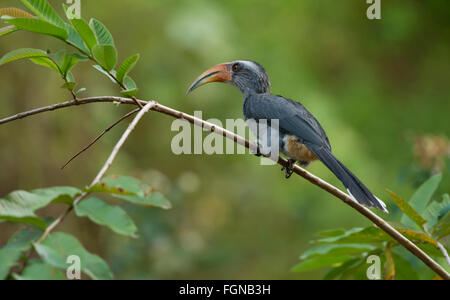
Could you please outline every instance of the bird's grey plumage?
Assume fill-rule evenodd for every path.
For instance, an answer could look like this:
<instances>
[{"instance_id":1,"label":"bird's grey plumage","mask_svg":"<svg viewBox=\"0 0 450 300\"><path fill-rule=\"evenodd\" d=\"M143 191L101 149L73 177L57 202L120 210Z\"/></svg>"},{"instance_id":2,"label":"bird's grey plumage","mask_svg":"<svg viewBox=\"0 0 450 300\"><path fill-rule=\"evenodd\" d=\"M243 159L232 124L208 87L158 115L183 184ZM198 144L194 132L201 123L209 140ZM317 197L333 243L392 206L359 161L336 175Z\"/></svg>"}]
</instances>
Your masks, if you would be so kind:
<instances>
[{"instance_id":1,"label":"bird's grey plumage","mask_svg":"<svg viewBox=\"0 0 450 300\"><path fill-rule=\"evenodd\" d=\"M364 205L375 207L385 211L384 203L375 197L361 181L332 154L329 140L323 128L313 115L301 104L292 100L279 96L268 94L260 94L248 92L245 96L243 108L243 112L246 119L253 119L256 121L263 119L269 120L274 119L278 119L279 123L279 132L280 136L286 135L292 135L297 137L301 143L306 145L308 149L316 155L343 183L352 198Z\"/></svg>"},{"instance_id":2,"label":"bird's grey plumage","mask_svg":"<svg viewBox=\"0 0 450 300\"><path fill-rule=\"evenodd\" d=\"M239 72L239 76L232 76L232 84L238 88L243 94L249 91L253 91L257 93L270 93L270 81L265 70L263 66L256 62L252 61L238 61L234 63L241 65L241 67Z\"/></svg>"},{"instance_id":3,"label":"bird's grey plumage","mask_svg":"<svg viewBox=\"0 0 450 300\"><path fill-rule=\"evenodd\" d=\"M284 97L270 94L270 82L265 70L260 64L252 61L235 61L235 62L218 65L205 72L226 72L217 80L232 84L240 90L244 97L243 112L246 120L254 119L257 123L264 120L269 127L263 138L266 145L261 145L266 149L270 149L269 140L271 125L270 120L278 120L278 125L281 151L292 159L306 164L318 158L340 179L353 199L362 204L380 209L387 212L384 203L373 195L364 184L333 155L328 137L320 124L312 114L300 103ZM193 86L212 81L208 80L203 82L201 77ZM188 92L192 90L192 85Z\"/></svg>"},{"instance_id":4,"label":"bird's grey plumage","mask_svg":"<svg viewBox=\"0 0 450 300\"><path fill-rule=\"evenodd\" d=\"M343 183L352 198L364 205L376 207L382 210L386 211L384 203L374 196L362 182L332 154L331 146L328 138L323 128L314 116L300 103L282 96L270 94L270 82L263 67L255 62L248 62L246 68L233 78L233 82L242 92L244 97L243 112L246 119L253 119L256 121L263 119L267 120L278 119L279 125L280 142L284 135L294 136L322 161ZM254 75L250 75L253 70ZM265 145L267 149L270 145ZM258 89L254 89L255 85Z\"/></svg>"},{"instance_id":5,"label":"bird's grey plumage","mask_svg":"<svg viewBox=\"0 0 450 300\"><path fill-rule=\"evenodd\" d=\"M302 104L286 98L269 94L264 94L248 93L245 98L243 108L243 112L246 119L265 119L269 120L278 118L279 122L280 133L285 133L297 136L302 143L309 143L320 146L323 146L331 151L331 146L324 130L320 124L315 118Z\"/></svg>"}]
</instances>

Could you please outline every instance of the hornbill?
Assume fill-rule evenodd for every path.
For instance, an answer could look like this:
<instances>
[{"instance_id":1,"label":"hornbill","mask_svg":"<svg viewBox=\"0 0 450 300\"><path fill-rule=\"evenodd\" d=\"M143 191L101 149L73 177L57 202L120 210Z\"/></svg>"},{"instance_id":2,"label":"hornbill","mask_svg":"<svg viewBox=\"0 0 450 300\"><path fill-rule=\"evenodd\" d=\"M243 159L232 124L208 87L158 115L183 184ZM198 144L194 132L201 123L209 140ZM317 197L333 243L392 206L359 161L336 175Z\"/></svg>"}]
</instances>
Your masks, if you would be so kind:
<instances>
[{"instance_id":1,"label":"hornbill","mask_svg":"<svg viewBox=\"0 0 450 300\"><path fill-rule=\"evenodd\" d=\"M279 151L289 157L289 167L285 169L285 175L288 179L293 172L292 167L296 162L305 167L313 161L318 159L340 179L347 190L351 198L363 205L380 209L387 212L385 204L370 192L368 188L345 166L332 154L330 143L324 130L314 116L300 103L284 97L270 94L270 82L264 67L253 61L240 60L232 62L219 64L203 72L188 89L187 94L202 85L213 82L222 82L230 84L238 88L244 97L243 111L246 121L254 119L257 123L263 120L270 126L270 120L278 119L279 141ZM263 140L258 134L260 147L270 147L269 143L270 139Z\"/></svg>"}]
</instances>

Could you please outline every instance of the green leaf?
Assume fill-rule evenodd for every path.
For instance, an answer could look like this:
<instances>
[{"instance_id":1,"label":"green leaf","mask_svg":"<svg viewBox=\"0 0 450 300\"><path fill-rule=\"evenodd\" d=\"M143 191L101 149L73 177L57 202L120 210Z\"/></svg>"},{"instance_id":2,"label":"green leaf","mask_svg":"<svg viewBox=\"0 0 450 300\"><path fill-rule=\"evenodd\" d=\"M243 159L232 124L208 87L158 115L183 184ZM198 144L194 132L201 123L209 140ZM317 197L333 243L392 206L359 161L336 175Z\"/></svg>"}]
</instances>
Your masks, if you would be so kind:
<instances>
[{"instance_id":1,"label":"green leaf","mask_svg":"<svg viewBox=\"0 0 450 300\"><path fill-rule=\"evenodd\" d=\"M46 57L38 57L34 58L29 58L29 60L38 65L46 67L51 69L59 73L60 73L60 70L58 66L50 59Z\"/></svg>"},{"instance_id":2,"label":"green leaf","mask_svg":"<svg viewBox=\"0 0 450 300\"><path fill-rule=\"evenodd\" d=\"M442 210L439 214L438 220L439 218L439 220L443 217L449 212L450 212L450 198L449 194L443 194L442 197L443 198L442 203L447 203L447 204Z\"/></svg>"},{"instance_id":3,"label":"green leaf","mask_svg":"<svg viewBox=\"0 0 450 300\"><path fill-rule=\"evenodd\" d=\"M4 247L0 249L0 280L5 278L8 272L11 267L15 266L18 259L22 257L23 252L28 251L31 247L31 243L39 237L43 232L33 227L27 227L22 229L16 233L12 236Z\"/></svg>"},{"instance_id":4,"label":"green leaf","mask_svg":"<svg viewBox=\"0 0 450 300\"><path fill-rule=\"evenodd\" d=\"M52 53L48 53L48 57L53 61L59 66L61 66L63 63L65 58L66 52L66 50L59 50L58 52Z\"/></svg>"},{"instance_id":5,"label":"green leaf","mask_svg":"<svg viewBox=\"0 0 450 300\"><path fill-rule=\"evenodd\" d=\"M146 184L135 178L127 176L112 176L103 179L99 184L92 187L89 191L92 192L100 192L112 194L131 195L141 195L146 192L151 191L151 188Z\"/></svg>"},{"instance_id":6,"label":"green leaf","mask_svg":"<svg viewBox=\"0 0 450 300\"><path fill-rule=\"evenodd\" d=\"M76 82L68 82L64 83L61 87L61 88L66 89L70 90L68 91L73 91L76 86Z\"/></svg>"},{"instance_id":7,"label":"green leaf","mask_svg":"<svg viewBox=\"0 0 450 300\"><path fill-rule=\"evenodd\" d=\"M42 235L43 231L35 227L31 226L26 226L11 236L7 243L6 247L17 248L21 250L22 251L26 251L31 248L32 243L36 240Z\"/></svg>"},{"instance_id":8,"label":"green leaf","mask_svg":"<svg viewBox=\"0 0 450 300\"><path fill-rule=\"evenodd\" d=\"M34 30L30 29L30 24L27 25L29 29L22 28L29 31L52 35L65 40L72 45L85 54L89 54L89 51L86 47L82 39L74 28L70 25L64 22L56 13L50 5L45 1L25 1L24 3L33 11L39 16L41 20L35 18L34 20L38 21L33 23L46 24L54 25L60 29L55 31L53 26L50 33L45 31L41 32L43 28L37 28ZM6 27L0 30L0 36L19 30L19 28ZM15 14L14 17L34 17L31 15Z\"/></svg>"},{"instance_id":9,"label":"green leaf","mask_svg":"<svg viewBox=\"0 0 450 300\"><path fill-rule=\"evenodd\" d=\"M67 82L75 82L75 80L72 72L68 71L70 72L67 72L66 78Z\"/></svg>"},{"instance_id":10,"label":"green leaf","mask_svg":"<svg viewBox=\"0 0 450 300\"><path fill-rule=\"evenodd\" d=\"M44 221L37 217L33 212L37 209L45 206L52 201L50 199L24 191L15 191L7 196L3 199L0 199L0 219L3 220L15 222L21 222L31 224L40 228L45 229L46 225Z\"/></svg>"},{"instance_id":11,"label":"green leaf","mask_svg":"<svg viewBox=\"0 0 450 300\"><path fill-rule=\"evenodd\" d=\"M98 184L89 189L90 192L101 192L110 194L115 197L138 205L149 206L154 206L166 209L173 207L170 203L161 193L153 191L153 189L148 185L132 177L124 176L120 176L118 177L112 177L104 179Z\"/></svg>"},{"instance_id":12,"label":"green leaf","mask_svg":"<svg viewBox=\"0 0 450 300\"><path fill-rule=\"evenodd\" d=\"M71 202L74 196L82 192L77 189L69 187L56 187L52 188L36 190L31 192L21 191L16 191L9 194L4 199L0 199L0 220L27 223L43 229L47 228L45 222L34 214L34 211L47 205L53 201L67 203Z\"/></svg>"},{"instance_id":13,"label":"green leaf","mask_svg":"<svg viewBox=\"0 0 450 300\"><path fill-rule=\"evenodd\" d=\"M108 77L112 82L116 83L115 79L106 71L104 70L102 66L98 65L94 65L93 67L97 70L99 71ZM115 72L114 70L113 70L111 72L114 76Z\"/></svg>"},{"instance_id":14,"label":"green leaf","mask_svg":"<svg viewBox=\"0 0 450 300\"><path fill-rule=\"evenodd\" d=\"M114 47L114 41L112 36L108 29L99 21L95 19L91 19L89 23L89 25L95 34L98 44L103 45L109 45Z\"/></svg>"},{"instance_id":15,"label":"green leaf","mask_svg":"<svg viewBox=\"0 0 450 300\"><path fill-rule=\"evenodd\" d=\"M60 69L56 63L52 59L45 51L39 49L25 48L21 48L23 49L18 49L10 52L3 56L0 60L0 65L6 64L6 63L22 59L28 59L34 63L51 69L56 71L56 72L60 73Z\"/></svg>"},{"instance_id":16,"label":"green leaf","mask_svg":"<svg viewBox=\"0 0 450 300\"><path fill-rule=\"evenodd\" d=\"M352 259L352 257L348 255L343 255L345 256L325 257L318 257L306 260L293 267L291 270L293 272L303 272L330 266L339 266L343 263L351 259Z\"/></svg>"},{"instance_id":17,"label":"green leaf","mask_svg":"<svg viewBox=\"0 0 450 300\"><path fill-rule=\"evenodd\" d=\"M62 3L62 6L64 14L65 15L67 19L72 20L70 19L74 18L74 14L69 12L69 7L66 3Z\"/></svg>"},{"instance_id":18,"label":"green leaf","mask_svg":"<svg viewBox=\"0 0 450 300\"><path fill-rule=\"evenodd\" d=\"M10 62L16 61L22 59L32 58L43 57L47 57L47 53L45 51L38 49L26 48L22 48L20 49L14 50L4 55L0 60L0 66Z\"/></svg>"},{"instance_id":19,"label":"green leaf","mask_svg":"<svg viewBox=\"0 0 450 300\"><path fill-rule=\"evenodd\" d=\"M14 266L16 265L16 261L22 256L22 252L20 248L8 247L0 249L0 280L5 279L5 278L8 274L9 270Z\"/></svg>"},{"instance_id":20,"label":"green leaf","mask_svg":"<svg viewBox=\"0 0 450 300\"><path fill-rule=\"evenodd\" d=\"M136 89L137 91L137 86L133 79L129 76L126 76L123 83L127 89L128 90L132 90Z\"/></svg>"},{"instance_id":21,"label":"green leaf","mask_svg":"<svg viewBox=\"0 0 450 300\"><path fill-rule=\"evenodd\" d=\"M415 246L417 246L422 250L429 255L433 257L444 257L443 253L434 245L429 243L419 243Z\"/></svg>"},{"instance_id":22,"label":"green leaf","mask_svg":"<svg viewBox=\"0 0 450 300\"><path fill-rule=\"evenodd\" d=\"M71 45L73 46L83 53L87 55L90 55L90 51L86 46L82 38L72 26L68 24L67 23L65 28L68 34L67 42Z\"/></svg>"},{"instance_id":23,"label":"green leaf","mask_svg":"<svg viewBox=\"0 0 450 300\"><path fill-rule=\"evenodd\" d=\"M62 271L50 265L39 260L34 259L29 262L27 267L23 271L21 275L17 274L12 274L15 280L65 280L67 279Z\"/></svg>"},{"instance_id":24,"label":"green leaf","mask_svg":"<svg viewBox=\"0 0 450 300\"><path fill-rule=\"evenodd\" d=\"M161 193L153 191L153 189L148 185L132 177L121 176L119 177L112 177L104 179L98 184L89 189L89 192L101 192L110 194L115 197L138 205L159 207L165 209L171 208L171 204Z\"/></svg>"},{"instance_id":25,"label":"green leaf","mask_svg":"<svg viewBox=\"0 0 450 300\"><path fill-rule=\"evenodd\" d=\"M428 179L428 180L420 186L410 199L409 203L419 214L424 212L430 199L438 187L442 177L440 173ZM402 216L401 221L403 224L411 227L415 227L415 224L406 216Z\"/></svg>"},{"instance_id":26,"label":"green leaf","mask_svg":"<svg viewBox=\"0 0 450 300\"><path fill-rule=\"evenodd\" d=\"M130 76L126 76L124 80L123 79L123 83L126 88L126 90L122 90L121 93L123 95L130 98L136 96L138 89L135 82L134 81Z\"/></svg>"},{"instance_id":27,"label":"green leaf","mask_svg":"<svg viewBox=\"0 0 450 300\"><path fill-rule=\"evenodd\" d=\"M340 279L343 274L356 268L365 262L364 259L359 258L355 258L349 260L345 262L340 266L333 268L327 273L323 279L323 280L327 280Z\"/></svg>"},{"instance_id":28,"label":"green leaf","mask_svg":"<svg viewBox=\"0 0 450 300\"><path fill-rule=\"evenodd\" d=\"M421 228L423 228L423 226L427 221L411 206L410 207L409 203L402 198L396 194L388 190L389 191L387 191L392 199L404 214L410 218L413 221Z\"/></svg>"},{"instance_id":29,"label":"green leaf","mask_svg":"<svg viewBox=\"0 0 450 300\"><path fill-rule=\"evenodd\" d=\"M396 280L418 280L419 276L416 270L412 267L411 263L395 253L393 253L393 258L395 262L396 270Z\"/></svg>"},{"instance_id":30,"label":"green leaf","mask_svg":"<svg viewBox=\"0 0 450 300\"><path fill-rule=\"evenodd\" d=\"M67 74L79 61L85 61L89 58L75 53L72 54L65 54L64 59L61 65L60 64L60 68L64 76L65 78Z\"/></svg>"},{"instance_id":31,"label":"green leaf","mask_svg":"<svg viewBox=\"0 0 450 300\"><path fill-rule=\"evenodd\" d=\"M428 220L428 222L424 225L426 226L428 231L434 231L433 229L443 215L445 215L446 211L447 208L450 207L450 199L449 197L447 194L443 195L443 199L441 202L435 201L434 201L428 205L424 213L423 214L426 220Z\"/></svg>"},{"instance_id":32,"label":"green leaf","mask_svg":"<svg viewBox=\"0 0 450 300\"><path fill-rule=\"evenodd\" d=\"M136 88L134 89L132 89L122 90L121 93L123 96L131 98L132 97L136 96L136 95L138 91L138 89Z\"/></svg>"},{"instance_id":33,"label":"green leaf","mask_svg":"<svg viewBox=\"0 0 450 300\"><path fill-rule=\"evenodd\" d=\"M123 82L125 78L132 69L133 69L140 57L139 53L135 55L130 57L125 60L120 66L117 71L117 78L119 82L123 83Z\"/></svg>"},{"instance_id":34,"label":"green leaf","mask_svg":"<svg viewBox=\"0 0 450 300\"><path fill-rule=\"evenodd\" d=\"M51 234L43 241L39 244L34 243L34 247L44 262L54 267L65 270L68 266L67 262L67 258L72 255L76 255L80 258L81 264L81 271L93 279L98 280L110 280L114 278L108 266L103 259L96 255L86 251L79 241L74 237L64 233L58 232Z\"/></svg>"},{"instance_id":35,"label":"green leaf","mask_svg":"<svg viewBox=\"0 0 450 300\"><path fill-rule=\"evenodd\" d=\"M51 199L51 202L58 203L64 203L70 205L72 205L73 200L83 192L79 189L74 187L64 186L59 186L55 187L47 188L33 190L32 193L46 197Z\"/></svg>"},{"instance_id":36,"label":"green leaf","mask_svg":"<svg viewBox=\"0 0 450 300\"><path fill-rule=\"evenodd\" d=\"M55 11L49 4L46 0L21 0L22 3L35 14L41 18L41 19L49 22L61 28L64 28L64 22L58 15Z\"/></svg>"},{"instance_id":37,"label":"green leaf","mask_svg":"<svg viewBox=\"0 0 450 300\"><path fill-rule=\"evenodd\" d=\"M159 192L155 191L151 190L153 191L146 192L145 194L137 193L137 195L123 195L121 194L115 195L119 198L135 204L146 206L152 206L159 207L165 209L169 209L172 207L170 202L166 199L164 195Z\"/></svg>"},{"instance_id":38,"label":"green leaf","mask_svg":"<svg viewBox=\"0 0 450 300\"><path fill-rule=\"evenodd\" d=\"M115 66L117 62L117 52L114 46L108 45L97 45L93 47L92 52L95 59L102 67L108 71L111 71Z\"/></svg>"},{"instance_id":39,"label":"green leaf","mask_svg":"<svg viewBox=\"0 0 450 300\"><path fill-rule=\"evenodd\" d=\"M75 211L78 217L88 217L92 221L97 224L105 226L109 228L113 231L117 233L122 235L136 237L137 228L132 220L123 209L117 206L112 206L97 198L92 197L84 200L75 206Z\"/></svg>"},{"instance_id":40,"label":"green leaf","mask_svg":"<svg viewBox=\"0 0 450 300\"><path fill-rule=\"evenodd\" d=\"M86 88L82 88L78 89L75 93L75 95L78 95L83 92L87 90Z\"/></svg>"},{"instance_id":41,"label":"green leaf","mask_svg":"<svg viewBox=\"0 0 450 300\"><path fill-rule=\"evenodd\" d=\"M71 19L71 22L75 29L81 37L86 44L88 48L92 51L92 50L98 43L95 35L91 28L85 20L81 19Z\"/></svg>"},{"instance_id":42,"label":"green leaf","mask_svg":"<svg viewBox=\"0 0 450 300\"><path fill-rule=\"evenodd\" d=\"M315 257L335 256L350 255L354 255L372 251L377 248L373 245L365 244L331 244L329 245L323 245L312 248L303 253L299 258L303 260Z\"/></svg>"},{"instance_id":43,"label":"green leaf","mask_svg":"<svg viewBox=\"0 0 450 300\"><path fill-rule=\"evenodd\" d=\"M375 227L368 227L366 228L354 228L345 232L344 234L337 236L320 239L315 242L326 244L365 243L373 243L389 241L393 239L387 234L379 228Z\"/></svg>"},{"instance_id":44,"label":"green leaf","mask_svg":"<svg viewBox=\"0 0 450 300\"><path fill-rule=\"evenodd\" d=\"M20 30L20 29L15 26L11 25L12 26L8 26L1 28L0 29L0 37L14 32Z\"/></svg>"},{"instance_id":45,"label":"green leaf","mask_svg":"<svg viewBox=\"0 0 450 300\"><path fill-rule=\"evenodd\" d=\"M33 18L35 17L31 14L21 9L12 7L13 8L0 8L0 16L4 16L29 18Z\"/></svg>"},{"instance_id":46,"label":"green leaf","mask_svg":"<svg viewBox=\"0 0 450 300\"><path fill-rule=\"evenodd\" d=\"M435 240L431 237L424 233L411 230L408 229L406 230L402 228L394 228L402 234L409 239L413 241L423 242L431 244L435 246L437 246L437 241Z\"/></svg>"},{"instance_id":47,"label":"green leaf","mask_svg":"<svg viewBox=\"0 0 450 300\"><path fill-rule=\"evenodd\" d=\"M448 212L445 216L440 219L439 221L435 226L433 230L433 233L438 237L436 238L440 239L450 234L450 212Z\"/></svg>"},{"instance_id":48,"label":"green leaf","mask_svg":"<svg viewBox=\"0 0 450 300\"><path fill-rule=\"evenodd\" d=\"M394 280L396 274L395 263L393 255L389 245L386 247L385 254L386 261L385 264L385 280Z\"/></svg>"},{"instance_id":49,"label":"green leaf","mask_svg":"<svg viewBox=\"0 0 450 300\"><path fill-rule=\"evenodd\" d=\"M16 8L0 8L0 17L2 16L6 16L22 18L34 18L34 16L23 10ZM20 29L15 26L11 25L12 26L8 26L1 28L0 29L0 37L14 32L20 30Z\"/></svg>"},{"instance_id":50,"label":"green leaf","mask_svg":"<svg viewBox=\"0 0 450 300\"><path fill-rule=\"evenodd\" d=\"M90 52L90 51L83 40L83 39L73 26L69 24L65 23L65 28L68 33L68 37L67 42L76 48L83 53L89 56ZM69 20L73 19L73 15L67 11L69 7L64 3L62 3L62 5L64 12Z\"/></svg>"},{"instance_id":51,"label":"green leaf","mask_svg":"<svg viewBox=\"0 0 450 300\"><path fill-rule=\"evenodd\" d=\"M66 30L52 24L48 22L37 19L25 18L14 18L7 16L3 16L2 19L15 26L21 29L32 32L53 36L63 40L65 40L68 38L68 34Z\"/></svg>"}]
</instances>

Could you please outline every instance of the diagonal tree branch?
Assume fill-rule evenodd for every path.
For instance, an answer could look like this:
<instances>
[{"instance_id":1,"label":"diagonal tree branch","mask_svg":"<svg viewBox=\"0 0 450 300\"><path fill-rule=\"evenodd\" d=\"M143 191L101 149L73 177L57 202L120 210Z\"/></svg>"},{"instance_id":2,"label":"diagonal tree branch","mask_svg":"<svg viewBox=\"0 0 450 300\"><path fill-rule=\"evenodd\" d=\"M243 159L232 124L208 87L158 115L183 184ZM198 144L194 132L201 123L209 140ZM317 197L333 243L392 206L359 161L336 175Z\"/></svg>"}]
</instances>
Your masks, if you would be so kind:
<instances>
[{"instance_id":1,"label":"diagonal tree branch","mask_svg":"<svg viewBox=\"0 0 450 300\"><path fill-rule=\"evenodd\" d=\"M342 191L330 184L300 167L295 165L293 169L294 173L304 178L313 184L335 196L367 218L413 254L444 279L450 280L450 274L441 266L423 251L380 217L367 208L359 204ZM254 145L244 138L234 133L209 122L204 121L191 115L185 113L160 104L154 101L148 102L137 100L141 104L146 105L135 118L132 123L133 124L135 120L139 120L147 110L153 110L168 115L172 117L186 120L191 123L216 133L230 139L243 146L249 148ZM28 111L6 118L0 120L0 125L16 120L45 112L77 105L99 102L117 102L127 104L135 104L133 99L118 97L95 97L80 99L77 101L68 101ZM124 134L118 144L122 142L119 147L115 149L106 163L93 182L99 181L109 167L121 146L130 132L131 123L130 126ZM70 208L52 223L38 242L42 241L55 227L59 225L72 208ZM289 165L286 159L280 157L277 163L287 168ZM82 194L74 201L74 206L88 195Z\"/></svg>"},{"instance_id":2,"label":"diagonal tree branch","mask_svg":"<svg viewBox=\"0 0 450 300\"><path fill-rule=\"evenodd\" d=\"M88 187L86 191L79 195L74 201L72 206L71 206L49 225L43 234L35 243L40 243L58 226L78 203L84 199L90 194L89 189L99 183L102 178L112 164L120 149L145 113L149 111L155 104L156 102L150 101L142 108L130 124L121 137L113 149L110 155L100 171L95 178Z\"/></svg>"},{"instance_id":3,"label":"diagonal tree branch","mask_svg":"<svg viewBox=\"0 0 450 300\"><path fill-rule=\"evenodd\" d=\"M107 128L99 135L94 139L86 146L69 159L61 168L62 169L63 169L72 161L88 149L94 144L101 138L110 130L118 124L140 110L140 108L137 108L129 112L116 121L111 125Z\"/></svg>"}]
</instances>

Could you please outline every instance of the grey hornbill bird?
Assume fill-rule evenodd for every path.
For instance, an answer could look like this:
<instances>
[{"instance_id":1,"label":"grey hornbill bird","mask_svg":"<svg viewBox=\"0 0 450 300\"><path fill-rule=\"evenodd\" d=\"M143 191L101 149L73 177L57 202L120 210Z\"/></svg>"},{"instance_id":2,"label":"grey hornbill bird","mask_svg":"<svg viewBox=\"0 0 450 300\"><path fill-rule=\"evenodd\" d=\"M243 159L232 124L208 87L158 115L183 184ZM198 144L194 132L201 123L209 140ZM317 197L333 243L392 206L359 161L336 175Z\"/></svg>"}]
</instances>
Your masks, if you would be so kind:
<instances>
[{"instance_id":1,"label":"grey hornbill bird","mask_svg":"<svg viewBox=\"0 0 450 300\"><path fill-rule=\"evenodd\" d=\"M207 70L198 77L188 90L187 94L198 87L211 82L223 82L228 83L238 88L244 96L243 112L246 120L264 121L270 125L270 120L278 120L279 144L280 152L289 157L290 167L285 169L286 179L293 173L292 168L295 162L299 162L301 166L306 166L311 162L318 159L324 163L342 182L350 195L354 200L364 205L377 208L387 212L385 204L371 193L367 187L346 167L332 154L330 143L324 130L314 116L301 103L276 95L270 94L270 81L264 68L258 63L251 61L235 61L217 65ZM267 139L261 143L268 143Z\"/></svg>"}]
</instances>

